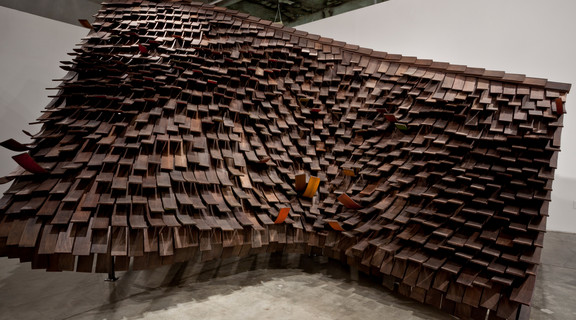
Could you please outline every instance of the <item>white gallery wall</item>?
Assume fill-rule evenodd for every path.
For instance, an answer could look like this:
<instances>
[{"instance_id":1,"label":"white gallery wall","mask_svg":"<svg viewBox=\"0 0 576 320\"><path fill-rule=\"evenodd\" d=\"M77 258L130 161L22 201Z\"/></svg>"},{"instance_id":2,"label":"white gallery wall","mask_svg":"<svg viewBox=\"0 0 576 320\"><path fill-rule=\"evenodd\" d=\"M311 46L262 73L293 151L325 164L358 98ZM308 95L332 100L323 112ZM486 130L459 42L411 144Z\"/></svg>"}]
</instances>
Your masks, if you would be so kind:
<instances>
[{"instance_id":1,"label":"white gallery wall","mask_svg":"<svg viewBox=\"0 0 576 320\"><path fill-rule=\"evenodd\" d=\"M22 132L23 128L34 135L42 128L38 125L28 125L41 115L41 111L50 101L49 95L53 95L58 91L45 90L50 87L55 87L59 84L50 80L63 77L66 73L60 66L60 61L69 60L73 57L66 54L88 33L87 29L6 8L0 6L0 142L12 137L23 143L32 141ZM19 166L10 158L18 153L0 147L0 177L7 175ZM10 184L0 185L0 193L4 192Z\"/></svg>"},{"instance_id":2,"label":"white gallery wall","mask_svg":"<svg viewBox=\"0 0 576 320\"><path fill-rule=\"evenodd\" d=\"M483 68L525 74L532 77L540 77L560 82L576 83L576 22L572 17L576 9L575 0L390 0L386 2L301 26L297 29L377 50ZM59 61L71 59L67 54L88 32L83 28L0 7L0 140L12 137L23 142L29 141L21 129L36 133L41 127L27 125L37 118L50 100L47 96L55 93L44 89L58 85L50 80L62 77L65 73L59 66ZM576 94L570 94L568 98L559 168L556 173L548 226L549 230L576 232L576 210L572 208L576 195L576 142L570 138L576 136ZM9 158L17 153L0 148L0 177L7 174L18 166ZM7 185L2 185L0 192L6 191Z\"/></svg>"},{"instance_id":3,"label":"white gallery wall","mask_svg":"<svg viewBox=\"0 0 576 320\"><path fill-rule=\"evenodd\" d=\"M572 0L391 0L386 2L300 26L298 29L375 50L433 60L522 74L532 77L544 78L554 81L574 84L573 93L568 95L562 135L562 150L555 176L547 230L576 232L576 164L576 20L574 16L576 9L576 1Z\"/></svg>"}]
</instances>

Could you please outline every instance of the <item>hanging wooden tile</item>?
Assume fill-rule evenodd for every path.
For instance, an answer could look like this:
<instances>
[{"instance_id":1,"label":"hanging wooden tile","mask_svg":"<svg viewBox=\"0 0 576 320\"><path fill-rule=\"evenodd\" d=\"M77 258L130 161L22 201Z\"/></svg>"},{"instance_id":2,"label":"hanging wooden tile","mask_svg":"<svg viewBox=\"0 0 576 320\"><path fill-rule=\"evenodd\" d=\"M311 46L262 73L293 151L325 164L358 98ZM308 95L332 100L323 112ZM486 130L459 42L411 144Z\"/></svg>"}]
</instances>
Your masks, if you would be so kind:
<instances>
[{"instance_id":1,"label":"hanging wooden tile","mask_svg":"<svg viewBox=\"0 0 576 320\"><path fill-rule=\"evenodd\" d=\"M37 251L33 267L84 272L106 272L112 258L120 269L145 269L192 259L198 249L203 261L266 251L321 252L382 277L387 288L462 318L506 319L516 316L530 301L534 287L535 267L540 261L554 171L557 167L563 117L569 85L546 80L378 52L308 34L229 10L187 1L176 2L119 0L106 2L95 17L90 36L63 66L70 73L61 79L58 94L39 119L43 129L26 145L9 138L0 145L21 154L13 158L23 167L0 180L12 184L0 201L0 253L27 260ZM159 18L150 24L150 14Z\"/></svg>"}]
</instances>

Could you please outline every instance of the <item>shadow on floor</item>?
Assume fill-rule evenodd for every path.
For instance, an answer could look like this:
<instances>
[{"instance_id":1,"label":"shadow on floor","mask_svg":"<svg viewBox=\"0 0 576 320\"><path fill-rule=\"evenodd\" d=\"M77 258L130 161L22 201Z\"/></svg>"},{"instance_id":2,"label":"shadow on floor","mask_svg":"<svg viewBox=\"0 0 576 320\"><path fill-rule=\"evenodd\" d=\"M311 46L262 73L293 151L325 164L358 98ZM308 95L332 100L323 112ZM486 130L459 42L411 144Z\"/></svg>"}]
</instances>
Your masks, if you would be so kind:
<instances>
[{"instance_id":1,"label":"shadow on floor","mask_svg":"<svg viewBox=\"0 0 576 320\"><path fill-rule=\"evenodd\" d=\"M378 279L355 273L339 262L322 257L313 257L296 254L259 254L240 259L229 259L202 263L197 261L177 264L152 270L119 273L120 280L114 283L105 282L104 274L50 273L40 270L30 270L29 264L21 264L16 260L0 259L0 319L214 319L316 319L453 319L449 315L401 296L392 293L380 285ZM546 237L545 247L532 305L531 319L565 319L576 318L576 308L572 300L576 290L576 235L549 232Z\"/></svg>"},{"instance_id":2,"label":"shadow on floor","mask_svg":"<svg viewBox=\"0 0 576 320\"><path fill-rule=\"evenodd\" d=\"M137 319L149 317L153 319L187 318L218 319L300 319L312 317L320 319L347 319L356 318L362 314L365 319L387 319L385 315L391 315L390 319L451 319L439 311L389 292L370 276L353 274L344 264L322 257L312 257L296 254L261 254L239 259L230 259L200 263L181 263L152 270L120 273L120 280L114 283L104 282L105 274L48 273L38 270L29 270L29 265L1 258L0 299L8 311L1 313L0 319L93 319ZM17 292L13 296L7 292Z\"/></svg>"}]
</instances>

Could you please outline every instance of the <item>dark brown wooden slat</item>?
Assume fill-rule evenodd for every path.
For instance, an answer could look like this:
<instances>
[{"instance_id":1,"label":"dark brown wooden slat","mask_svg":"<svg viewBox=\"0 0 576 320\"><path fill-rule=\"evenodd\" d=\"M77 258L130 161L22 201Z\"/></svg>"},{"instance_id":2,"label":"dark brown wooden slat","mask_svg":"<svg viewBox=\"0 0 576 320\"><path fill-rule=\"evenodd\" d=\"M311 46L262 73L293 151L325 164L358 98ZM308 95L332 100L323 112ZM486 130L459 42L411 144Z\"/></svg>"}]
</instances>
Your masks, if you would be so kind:
<instances>
[{"instance_id":1,"label":"dark brown wooden slat","mask_svg":"<svg viewBox=\"0 0 576 320\"><path fill-rule=\"evenodd\" d=\"M106 272L109 248L115 252L119 269L126 269L133 255L135 269L151 268L193 258L192 248L200 247L202 261L265 251L318 251L337 258L348 251L362 269L371 266L389 278L383 282L392 288L395 281L401 293L466 319L485 314L490 308L490 318L513 316L519 301L508 301L510 291L525 304L532 289L520 281L533 276L540 257L551 186L560 138L560 129L567 86L534 78L377 52L277 26L226 10L203 6L201 15L192 14L190 23L211 33L206 39L163 38L144 44L130 77L122 79L122 86L115 86L117 72L107 64L109 50L130 50L126 47L102 46L104 40L96 34L75 53L84 55L82 65L67 63L74 76L61 84L61 95L41 118L44 127L29 151L36 161L50 170L43 183L22 170L8 177L14 184L0 205L2 212L14 216L0 221L0 241L29 248L20 252L20 258L51 270L71 270L78 255L77 271L92 271L94 253L98 253L95 271ZM135 27L144 11L107 4L96 27L113 37L124 31L111 27L128 18ZM296 172L319 177L322 184L311 200L303 199L295 183ZM176 44L184 47L188 40L201 55L191 56L180 47L162 54L162 62L155 62L154 45ZM158 8L172 16L173 10L199 11L198 4L164 6L149 2L145 8ZM225 44L235 48L232 54L210 49L221 44L213 35L244 35L228 37ZM346 193L359 205L354 209L340 205L336 199ZM272 224L282 206L291 207L282 225ZM91 68L106 70L108 77L88 81ZM50 254L45 259L29 255L36 243ZM392 234L395 240L369 239L365 238L375 232ZM401 128L387 123L381 113L394 115ZM166 33L162 23L149 27L151 32ZM49 227L57 231L56 242L44 233ZM226 57L217 67L210 54ZM237 28L230 29L226 17L234 17ZM183 71L177 78L170 73L171 67ZM70 105L70 91L78 101Z\"/></svg>"}]
</instances>

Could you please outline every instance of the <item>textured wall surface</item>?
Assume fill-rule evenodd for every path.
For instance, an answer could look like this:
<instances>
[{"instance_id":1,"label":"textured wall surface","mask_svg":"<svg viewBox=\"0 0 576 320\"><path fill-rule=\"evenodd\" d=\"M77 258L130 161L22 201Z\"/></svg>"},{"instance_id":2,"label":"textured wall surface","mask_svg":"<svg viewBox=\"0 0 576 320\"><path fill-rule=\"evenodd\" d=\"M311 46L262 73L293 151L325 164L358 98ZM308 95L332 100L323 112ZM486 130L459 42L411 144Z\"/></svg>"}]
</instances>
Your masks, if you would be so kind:
<instances>
[{"instance_id":1,"label":"textured wall surface","mask_svg":"<svg viewBox=\"0 0 576 320\"><path fill-rule=\"evenodd\" d=\"M557 163L565 98L570 85L525 76L377 52L277 25L229 10L190 3L112 2L99 12L93 30L63 67L67 71L56 96L38 120L43 126L31 145L7 144L23 168L5 178L14 182L0 201L0 254L31 262L36 269L108 272L112 256L118 270L152 268L201 255L202 260L278 251L324 254L383 278L384 286L463 318L475 317L510 318L530 303L546 225L552 180Z\"/></svg>"},{"instance_id":2,"label":"textured wall surface","mask_svg":"<svg viewBox=\"0 0 576 320\"><path fill-rule=\"evenodd\" d=\"M297 29L378 50L465 65L529 75L572 84L576 83L576 43L569 40L569 34L576 34L576 20L572 18L576 9L576 2L569 0L509 0L505 1L493 0L474 1L446 0L395 0L342 14L299 26ZM576 211L574 207L576 184L576 167L572 165L576 155L576 142L566 137L562 142L554 183L547 230L576 233ZM576 113L570 112L573 93L567 95L566 113L564 120L563 137L576 136ZM534 23L543 19L546 23Z\"/></svg>"}]
</instances>

